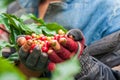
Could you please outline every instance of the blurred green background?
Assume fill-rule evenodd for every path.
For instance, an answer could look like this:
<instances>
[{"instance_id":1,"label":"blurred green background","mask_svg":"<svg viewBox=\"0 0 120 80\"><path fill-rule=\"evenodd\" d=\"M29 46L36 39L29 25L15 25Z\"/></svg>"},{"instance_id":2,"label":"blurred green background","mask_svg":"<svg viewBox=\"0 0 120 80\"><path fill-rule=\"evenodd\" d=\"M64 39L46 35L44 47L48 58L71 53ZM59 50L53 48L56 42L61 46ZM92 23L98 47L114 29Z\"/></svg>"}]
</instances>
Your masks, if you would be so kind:
<instances>
[{"instance_id":1,"label":"blurred green background","mask_svg":"<svg viewBox=\"0 0 120 80\"><path fill-rule=\"evenodd\" d=\"M0 0L0 13L6 12L6 11L8 4L9 4L14 1L16 0Z\"/></svg>"}]
</instances>

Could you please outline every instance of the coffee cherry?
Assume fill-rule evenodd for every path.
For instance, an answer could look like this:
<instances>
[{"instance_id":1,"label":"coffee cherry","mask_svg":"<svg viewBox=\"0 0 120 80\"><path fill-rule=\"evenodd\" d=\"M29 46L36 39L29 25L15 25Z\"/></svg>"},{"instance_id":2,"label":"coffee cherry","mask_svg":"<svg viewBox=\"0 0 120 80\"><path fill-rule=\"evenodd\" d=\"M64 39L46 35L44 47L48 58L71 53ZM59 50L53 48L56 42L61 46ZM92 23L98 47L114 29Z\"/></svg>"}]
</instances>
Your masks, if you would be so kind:
<instances>
[{"instance_id":1,"label":"coffee cherry","mask_svg":"<svg viewBox=\"0 0 120 80\"><path fill-rule=\"evenodd\" d=\"M65 33L61 28L58 32L59 35L65 35Z\"/></svg>"},{"instance_id":2,"label":"coffee cherry","mask_svg":"<svg viewBox=\"0 0 120 80\"><path fill-rule=\"evenodd\" d=\"M42 36L41 38L40 36L40 40L44 41L48 39L47 38L46 36Z\"/></svg>"},{"instance_id":3,"label":"coffee cherry","mask_svg":"<svg viewBox=\"0 0 120 80\"><path fill-rule=\"evenodd\" d=\"M37 35L34 33L32 33L32 38L36 38Z\"/></svg>"},{"instance_id":4,"label":"coffee cherry","mask_svg":"<svg viewBox=\"0 0 120 80\"><path fill-rule=\"evenodd\" d=\"M59 34L55 34L57 35L54 35L54 40L59 40L60 39L60 35Z\"/></svg>"},{"instance_id":5,"label":"coffee cherry","mask_svg":"<svg viewBox=\"0 0 120 80\"><path fill-rule=\"evenodd\" d=\"M49 48L50 47L50 43L47 41L46 40L44 45Z\"/></svg>"},{"instance_id":6,"label":"coffee cherry","mask_svg":"<svg viewBox=\"0 0 120 80\"><path fill-rule=\"evenodd\" d=\"M26 41L25 37L20 37L17 39L17 43L20 47L21 46L26 43Z\"/></svg>"},{"instance_id":7,"label":"coffee cherry","mask_svg":"<svg viewBox=\"0 0 120 80\"><path fill-rule=\"evenodd\" d=\"M42 48L42 52L46 52L47 54L48 50L48 47L47 46L43 46Z\"/></svg>"},{"instance_id":8,"label":"coffee cherry","mask_svg":"<svg viewBox=\"0 0 120 80\"><path fill-rule=\"evenodd\" d=\"M36 44L32 44L30 50L33 50L35 48Z\"/></svg>"}]
</instances>

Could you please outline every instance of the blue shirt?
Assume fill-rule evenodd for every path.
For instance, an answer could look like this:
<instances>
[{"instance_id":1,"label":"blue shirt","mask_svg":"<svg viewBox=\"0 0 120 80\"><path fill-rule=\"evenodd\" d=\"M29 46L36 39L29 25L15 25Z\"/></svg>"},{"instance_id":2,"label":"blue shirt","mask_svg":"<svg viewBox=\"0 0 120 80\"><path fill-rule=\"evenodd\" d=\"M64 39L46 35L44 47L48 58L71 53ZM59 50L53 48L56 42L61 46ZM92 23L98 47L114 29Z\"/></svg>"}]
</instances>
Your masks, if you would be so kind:
<instances>
[{"instance_id":1,"label":"blue shirt","mask_svg":"<svg viewBox=\"0 0 120 80\"><path fill-rule=\"evenodd\" d=\"M68 29L76 28L81 29L85 37L86 41L87 44L89 45L95 41L101 39L101 38L119 30L120 30L120 1L118 0L62 0L62 2L58 3L54 3L50 4L50 5L44 19L47 22L56 22L63 26L67 29L70 30ZM34 1L39 2L39 0L21 0L19 1L24 1L24 4L32 4L32 6L26 6L21 3L20 4L25 8L26 8L30 7L34 9L34 12L30 11L34 14L38 12L36 8L37 8L38 4L35 3L36 2ZM29 2L30 1L32 2ZM34 3L34 6L33 4Z\"/></svg>"}]
</instances>

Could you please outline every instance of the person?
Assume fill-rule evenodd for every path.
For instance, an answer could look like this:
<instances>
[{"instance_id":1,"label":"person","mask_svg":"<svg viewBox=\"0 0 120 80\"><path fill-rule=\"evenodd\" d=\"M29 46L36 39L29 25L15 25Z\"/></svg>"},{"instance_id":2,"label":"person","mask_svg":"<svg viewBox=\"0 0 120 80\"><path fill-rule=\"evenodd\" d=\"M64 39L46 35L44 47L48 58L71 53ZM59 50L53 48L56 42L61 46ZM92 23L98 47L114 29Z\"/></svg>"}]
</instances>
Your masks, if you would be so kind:
<instances>
[{"instance_id":1,"label":"person","mask_svg":"<svg viewBox=\"0 0 120 80\"><path fill-rule=\"evenodd\" d=\"M116 60L120 60L119 53L119 29L120 31L119 22L119 11L120 5L118 0L115 1L111 0L105 0L107 1L101 0L95 0L94 2L91 0L60 0L37 0L33 2L33 0L27 0L26 2L21 0L18 1L9 6L7 12L13 14L20 16L23 12L28 13L32 13L36 15L36 16L44 19L46 23L47 22L56 22L63 26L67 29L69 30L73 28L76 28L81 29L85 37L86 43L89 46L87 47L86 47L83 53L89 53L94 56L98 55L101 59L101 60L104 58L103 62L109 60L113 61ZM90 56L84 56L86 57L90 57L90 60L87 61L83 61L83 66L85 62L87 63L84 65L91 65L92 69L85 73L84 73L84 77L83 75L76 79L84 79L82 80L88 79L93 80L96 78L99 80L105 79L106 80L115 80L119 79L119 76L116 75L120 73L119 72L117 73L108 67L97 60ZM111 60L111 53L113 56L114 52L116 54L114 59L115 60ZM107 55L105 59L103 55L102 58L100 54L107 54L109 53L110 56ZM84 66L84 67L82 67L84 72L87 69L90 69L90 67L88 68ZM108 37L101 40L100 39L104 37ZM93 75L92 79L90 74L93 74L92 77ZM118 65L119 63L115 64L113 65ZM109 66L113 66L111 63ZM99 47L98 48L99 45L103 45ZM79 59L83 59L84 60L82 57ZM111 62L109 61L106 64ZM106 74L102 74L102 72L104 73ZM15 9L12 8L15 7ZM96 72L96 73L94 72L95 70ZM16 7L14 6L17 5ZM111 37L112 34L112 39ZM118 62L120 61L115 61ZM114 39L115 37L115 41ZM94 43L95 41L95 45Z\"/></svg>"}]
</instances>

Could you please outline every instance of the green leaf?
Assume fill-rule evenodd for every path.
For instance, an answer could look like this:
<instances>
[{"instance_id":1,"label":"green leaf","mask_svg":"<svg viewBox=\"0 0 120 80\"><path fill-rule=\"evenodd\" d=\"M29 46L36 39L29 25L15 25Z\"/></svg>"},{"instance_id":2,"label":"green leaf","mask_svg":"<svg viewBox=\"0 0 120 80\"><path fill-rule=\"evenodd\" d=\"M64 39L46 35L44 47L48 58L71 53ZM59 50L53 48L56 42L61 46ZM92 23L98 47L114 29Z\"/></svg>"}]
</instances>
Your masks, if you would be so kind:
<instances>
[{"instance_id":1,"label":"green leaf","mask_svg":"<svg viewBox=\"0 0 120 80\"><path fill-rule=\"evenodd\" d=\"M26 78L16 67L9 63L6 59L0 58L0 64L2 64L0 67L1 68L0 71L0 80L26 80Z\"/></svg>"},{"instance_id":2,"label":"green leaf","mask_svg":"<svg viewBox=\"0 0 120 80\"><path fill-rule=\"evenodd\" d=\"M73 58L65 62L58 64L57 65L55 70L52 75L52 80L74 80L74 75L80 72L81 70L80 64L78 59L77 58Z\"/></svg>"},{"instance_id":3,"label":"green leaf","mask_svg":"<svg viewBox=\"0 0 120 80\"><path fill-rule=\"evenodd\" d=\"M0 41L0 51L2 48L9 47L14 47L16 45L12 45L8 42L4 41Z\"/></svg>"},{"instance_id":4,"label":"green leaf","mask_svg":"<svg viewBox=\"0 0 120 80\"><path fill-rule=\"evenodd\" d=\"M47 24L46 25L46 26L48 29L54 31L52 30L56 31L57 34L58 32L58 30L62 29L66 34L67 30L62 26L56 23L49 23Z\"/></svg>"},{"instance_id":5,"label":"green leaf","mask_svg":"<svg viewBox=\"0 0 120 80\"><path fill-rule=\"evenodd\" d=\"M15 64L14 63L14 61L20 60L19 59L18 52L16 52L12 54L7 58L10 62L11 63Z\"/></svg>"},{"instance_id":6,"label":"green leaf","mask_svg":"<svg viewBox=\"0 0 120 80\"><path fill-rule=\"evenodd\" d=\"M6 29L6 30L10 32L10 26L8 22L8 17L7 19L4 15L0 15L0 24L4 24Z\"/></svg>"},{"instance_id":7,"label":"green leaf","mask_svg":"<svg viewBox=\"0 0 120 80\"><path fill-rule=\"evenodd\" d=\"M44 26L43 26L38 27L41 29L43 34L47 36L52 36L56 34L56 30L51 30Z\"/></svg>"},{"instance_id":8,"label":"green leaf","mask_svg":"<svg viewBox=\"0 0 120 80\"><path fill-rule=\"evenodd\" d=\"M13 47L16 46L11 44L8 42L4 41L0 41L0 57L2 57L2 49L6 47Z\"/></svg>"},{"instance_id":9,"label":"green leaf","mask_svg":"<svg viewBox=\"0 0 120 80\"><path fill-rule=\"evenodd\" d=\"M7 7L8 5L9 4L14 1L16 0L0 0L0 4L1 2L0 7Z\"/></svg>"},{"instance_id":10,"label":"green leaf","mask_svg":"<svg viewBox=\"0 0 120 80\"><path fill-rule=\"evenodd\" d=\"M9 21L9 24L13 26L11 27L14 27L14 29L22 33L29 34L31 34L33 31L26 25L24 23L21 19L13 15L8 14L4 13L2 14L7 17Z\"/></svg>"},{"instance_id":11,"label":"green leaf","mask_svg":"<svg viewBox=\"0 0 120 80\"><path fill-rule=\"evenodd\" d=\"M51 79L45 78L30 78L30 80L49 80Z\"/></svg>"},{"instance_id":12,"label":"green leaf","mask_svg":"<svg viewBox=\"0 0 120 80\"><path fill-rule=\"evenodd\" d=\"M33 32L34 33L38 34L42 34L42 29L40 29L40 28L37 24L33 23L32 24L28 24L28 26Z\"/></svg>"},{"instance_id":13,"label":"green leaf","mask_svg":"<svg viewBox=\"0 0 120 80\"><path fill-rule=\"evenodd\" d=\"M25 14L21 16L20 19L24 21L31 19L29 18L31 17L27 14Z\"/></svg>"},{"instance_id":14,"label":"green leaf","mask_svg":"<svg viewBox=\"0 0 120 80\"><path fill-rule=\"evenodd\" d=\"M18 32L20 31L16 31L11 25L10 30L11 30L10 39L10 43L15 44L16 42L17 32ZM19 34L18 33L18 35L19 35Z\"/></svg>"},{"instance_id":15,"label":"green leaf","mask_svg":"<svg viewBox=\"0 0 120 80\"><path fill-rule=\"evenodd\" d=\"M6 12L8 4L9 4L14 1L16 0L0 0L0 13Z\"/></svg>"},{"instance_id":16,"label":"green leaf","mask_svg":"<svg viewBox=\"0 0 120 80\"><path fill-rule=\"evenodd\" d=\"M32 14L29 14L29 17L38 23L40 23L42 25L46 25L46 23L41 19L36 17Z\"/></svg>"}]
</instances>

